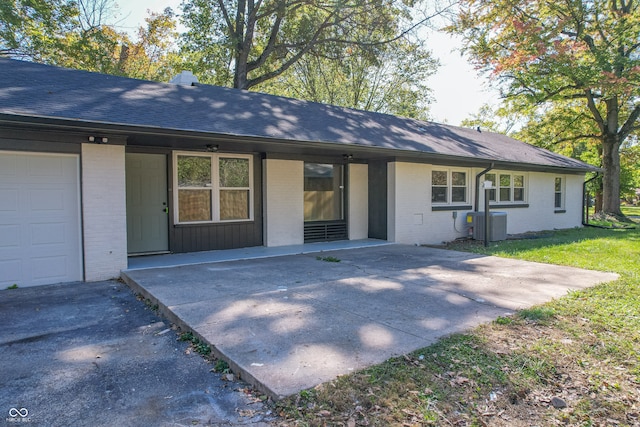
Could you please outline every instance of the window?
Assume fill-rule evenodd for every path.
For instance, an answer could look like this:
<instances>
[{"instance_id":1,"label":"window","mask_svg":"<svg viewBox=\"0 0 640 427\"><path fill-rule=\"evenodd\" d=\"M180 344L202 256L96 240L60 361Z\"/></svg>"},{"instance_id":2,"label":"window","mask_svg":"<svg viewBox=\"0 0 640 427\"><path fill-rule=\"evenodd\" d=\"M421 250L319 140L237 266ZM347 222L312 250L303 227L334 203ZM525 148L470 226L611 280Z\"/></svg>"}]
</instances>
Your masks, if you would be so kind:
<instances>
[{"instance_id":1,"label":"window","mask_svg":"<svg viewBox=\"0 0 640 427\"><path fill-rule=\"evenodd\" d=\"M496 191L497 185L496 178L496 174L493 173L489 174L489 173L485 175L485 181L490 181L492 189L490 190L489 191L489 200L495 202L496 200Z\"/></svg>"},{"instance_id":2,"label":"window","mask_svg":"<svg viewBox=\"0 0 640 427\"><path fill-rule=\"evenodd\" d=\"M179 207L178 212L179 222L211 221L212 217L211 193L212 189L211 170L211 158L207 157L187 156L178 156L178 191Z\"/></svg>"},{"instance_id":3,"label":"window","mask_svg":"<svg viewBox=\"0 0 640 427\"><path fill-rule=\"evenodd\" d=\"M462 204L467 203L468 197L468 173L464 171L454 170L432 170L432 203L437 204Z\"/></svg>"},{"instance_id":4,"label":"window","mask_svg":"<svg viewBox=\"0 0 640 427\"><path fill-rule=\"evenodd\" d=\"M499 174L499 202L509 202L512 200L511 195L511 175L505 174Z\"/></svg>"},{"instance_id":5,"label":"window","mask_svg":"<svg viewBox=\"0 0 640 427\"><path fill-rule=\"evenodd\" d=\"M560 210L564 208L564 198L563 179L560 177L556 177L555 180L554 197L555 195L554 202L554 207L556 210Z\"/></svg>"},{"instance_id":6,"label":"window","mask_svg":"<svg viewBox=\"0 0 640 427\"><path fill-rule=\"evenodd\" d=\"M343 199L344 195L344 187L343 180L344 170L343 165L334 164L304 163L304 221L319 221L340 220L344 219Z\"/></svg>"},{"instance_id":7,"label":"window","mask_svg":"<svg viewBox=\"0 0 640 427\"><path fill-rule=\"evenodd\" d=\"M484 178L485 181L490 181L494 189L490 189L489 196L491 202L506 203L520 203L525 202L526 198L525 183L525 176L521 174L515 174L498 172L500 173L487 173Z\"/></svg>"},{"instance_id":8,"label":"window","mask_svg":"<svg viewBox=\"0 0 640 427\"><path fill-rule=\"evenodd\" d=\"M251 192L250 183L249 159L243 158L231 158L221 157L218 162L219 164L220 220L245 220L250 218L249 208L250 206L250 196Z\"/></svg>"},{"instance_id":9,"label":"window","mask_svg":"<svg viewBox=\"0 0 640 427\"><path fill-rule=\"evenodd\" d=\"M253 215L252 210L252 156L217 154L174 154L175 186L177 190L176 205L176 223L194 223L251 220Z\"/></svg>"}]
</instances>

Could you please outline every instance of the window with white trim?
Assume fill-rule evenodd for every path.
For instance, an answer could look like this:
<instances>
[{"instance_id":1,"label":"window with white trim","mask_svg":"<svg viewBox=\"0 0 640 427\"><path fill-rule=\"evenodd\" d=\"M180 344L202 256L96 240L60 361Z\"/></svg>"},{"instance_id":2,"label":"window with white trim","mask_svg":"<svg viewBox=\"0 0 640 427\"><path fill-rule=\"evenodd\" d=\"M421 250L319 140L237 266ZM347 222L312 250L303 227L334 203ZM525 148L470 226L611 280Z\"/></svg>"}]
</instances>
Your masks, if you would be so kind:
<instances>
[{"instance_id":1,"label":"window with white trim","mask_svg":"<svg viewBox=\"0 0 640 427\"><path fill-rule=\"evenodd\" d=\"M516 174L505 172L496 172L494 173L487 173L484 178L485 181L491 181L493 189L490 190L490 202L505 203L524 203L526 200L526 179L524 174Z\"/></svg>"},{"instance_id":2,"label":"window with white trim","mask_svg":"<svg viewBox=\"0 0 640 427\"><path fill-rule=\"evenodd\" d=\"M560 210L564 209L564 181L562 177L555 177L554 188L554 206L555 210Z\"/></svg>"},{"instance_id":3,"label":"window with white trim","mask_svg":"<svg viewBox=\"0 0 640 427\"><path fill-rule=\"evenodd\" d=\"M447 169L441 169L437 170L432 170L432 204L448 204L455 205L468 203L468 177L469 175L467 171Z\"/></svg>"},{"instance_id":4,"label":"window with white trim","mask_svg":"<svg viewBox=\"0 0 640 427\"><path fill-rule=\"evenodd\" d=\"M174 153L174 186L176 190L175 205L175 224L217 222L253 220L252 157L248 155L226 154Z\"/></svg>"}]
</instances>

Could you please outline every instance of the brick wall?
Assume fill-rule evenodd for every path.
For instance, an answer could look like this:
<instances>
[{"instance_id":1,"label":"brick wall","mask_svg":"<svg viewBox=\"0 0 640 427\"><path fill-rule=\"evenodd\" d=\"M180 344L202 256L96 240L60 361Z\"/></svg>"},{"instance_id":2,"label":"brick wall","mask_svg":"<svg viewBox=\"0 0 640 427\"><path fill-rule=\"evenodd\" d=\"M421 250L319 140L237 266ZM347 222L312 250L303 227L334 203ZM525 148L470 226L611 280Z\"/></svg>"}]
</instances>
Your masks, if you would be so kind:
<instances>
[{"instance_id":1,"label":"brick wall","mask_svg":"<svg viewBox=\"0 0 640 427\"><path fill-rule=\"evenodd\" d=\"M365 239L368 237L368 165L364 164L348 164L349 175L348 190L349 201L348 202L348 227L350 240Z\"/></svg>"},{"instance_id":2,"label":"brick wall","mask_svg":"<svg viewBox=\"0 0 640 427\"><path fill-rule=\"evenodd\" d=\"M432 210L431 195L431 173L433 169L446 169L446 166L395 162L389 164L388 213L388 233L390 241L407 244L438 244L468 235L466 223L466 213L474 209L462 209ZM507 212L507 233L514 234L526 232L577 227L581 225L582 184L585 176L535 172L513 172L525 174L526 178L526 203L529 207L496 207L491 210ZM565 204L563 212L558 212L554 207L554 181L556 176L562 177L565 183ZM475 191L475 176L483 169L477 168L462 168L468 173L468 205L473 206ZM484 191L480 191L480 212L484 209Z\"/></svg>"},{"instance_id":3,"label":"brick wall","mask_svg":"<svg viewBox=\"0 0 640 427\"><path fill-rule=\"evenodd\" d=\"M303 244L304 240L304 163L300 161L272 159L265 159L263 164L264 208L264 246L279 246Z\"/></svg>"},{"instance_id":4,"label":"brick wall","mask_svg":"<svg viewBox=\"0 0 640 427\"><path fill-rule=\"evenodd\" d=\"M119 277L121 269L127 269L126 201L125 168L125 146L89 144L82 144L82 199L85 276L85 281L96 281Z\"/></svg>"}]
</instances>

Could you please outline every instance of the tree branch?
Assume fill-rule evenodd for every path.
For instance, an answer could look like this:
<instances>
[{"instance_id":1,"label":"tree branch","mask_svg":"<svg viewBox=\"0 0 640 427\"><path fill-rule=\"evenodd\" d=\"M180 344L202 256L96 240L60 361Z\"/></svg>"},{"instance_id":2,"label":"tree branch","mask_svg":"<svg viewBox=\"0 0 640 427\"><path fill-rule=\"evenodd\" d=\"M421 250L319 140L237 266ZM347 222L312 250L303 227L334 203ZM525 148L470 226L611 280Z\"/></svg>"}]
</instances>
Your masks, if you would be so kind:
<instances>
[{"instance_id":1,"label":"tree branch","mask_svg":"<svg viewBox=\"0 0 640 427\"><path fill-rule=\"evenodd\" d=\"M563 138L556 140L553 141L552 144L558 144L564 142L574 141L582 139L600 139L602 135L594 134L582 134L578 135L575 135L568 137Z\"/></svg>"},{"instance_id":2,"label":"tree branch","mask_svg":"<svg viewBox=\"0 0 640 427\"><path fill-rule=\"evenodd\" d=\"M227 27L229 30L230 36L234 36L236 30L232 20L231 20L227 9L225 5L223 0L218 0L218 4L221 10L226 23Z\"/></svg>"},{"instance_id":3,"label":"tree branch","mask_svg":"<svg viewBox=\"0 0 640 427\"><path fill-rule=\"evenodd\" d=\"M298 61L301 57L312 49L317 44L317 40L324 28L328 27L327 20L326 20L318 29L312 38L304 47L288 60L275 70L261 75L253 79L247 79L246 89L278 76L280 75Z\"/></svg>"},{"instance_id":4,"label":"tree branch","mask_svg":"<svg viewBox=\"0 0 640 427\"><path fill-rule=\"evenodd\" d=\"M618 134L619 141L624 141L634 129L637 129L636 121L640 118L640 104L636 105L634 109L629 116L626 121L621 128Z\"/></svg>"},{"instance_id":5,"label":"tree branch","mask_svg":"<svg viewBox=\"0 0 640 427\"><path fill-rule=\"evenodd\" d=\"M268 42L262 52L259 56L255 61L251 61L247 63L247 70L250 71L258 68L263 65L274 50L276 46L276 43L281 24L284 17L284 4L281 3L277 13L275 21L272 26Z\"/></svg>"},{"instance_id":6,"label":"tree branch","mask_svg":"<svg viewBox=\"0 0 640 427\"><path fill-rule=\"evenodd\" d=\"M393 38L381 41L368 43L367 42L345 41L348 43L357 45L362 46L379 46L379 45L392 43L404 37L433 18L440 16L453 7L453 6L458 4L458 2L450 4L443 9L436 12L435 13L420 20L416 23L403 31L395 37Z\"/></svg>"},{"instance_id":7,"label":"tree branch","mask_svg":"<svg viewBox=\"0 0 640 427\"><path fill-rule=\"evenodd\" d=\"M585 93L587 100L587 105L593 116L598 126L603 134L606 132L605 122L595 104L594 97L590 89L585 89Z\"/></svg>"}]
</instances>

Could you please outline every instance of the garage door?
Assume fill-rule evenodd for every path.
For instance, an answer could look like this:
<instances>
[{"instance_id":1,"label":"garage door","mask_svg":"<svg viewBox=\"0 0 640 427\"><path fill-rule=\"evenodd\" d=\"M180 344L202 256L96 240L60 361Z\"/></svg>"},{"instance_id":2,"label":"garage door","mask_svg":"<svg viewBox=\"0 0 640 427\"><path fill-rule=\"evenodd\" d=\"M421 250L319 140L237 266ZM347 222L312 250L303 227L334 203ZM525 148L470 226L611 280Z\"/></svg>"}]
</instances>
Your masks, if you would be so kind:
<instances>
[{"instance_id":1,"label":"garage door","mask_svg":"<svg viewBox=\"0 0 640 427\"><path fill-rule=\"evenodd\" d=\"M78 156L72 155L23 154L0 152L0 286L4 288L16 284L20 287L83 280L82 272Z\"/></svg>"}]
</instances>

